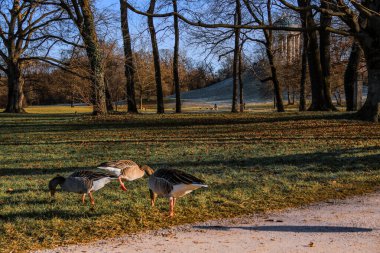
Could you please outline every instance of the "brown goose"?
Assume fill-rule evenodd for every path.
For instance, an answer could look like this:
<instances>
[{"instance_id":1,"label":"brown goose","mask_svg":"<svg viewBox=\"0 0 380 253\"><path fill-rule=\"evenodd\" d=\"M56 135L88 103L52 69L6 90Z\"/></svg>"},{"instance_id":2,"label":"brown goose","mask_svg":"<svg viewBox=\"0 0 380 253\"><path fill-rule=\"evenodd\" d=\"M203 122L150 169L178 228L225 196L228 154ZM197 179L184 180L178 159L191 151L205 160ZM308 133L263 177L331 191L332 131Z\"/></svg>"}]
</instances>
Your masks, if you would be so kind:
<instances>
[{"instance_id":1,"label":"brown goose","mask_svg":"<svg viewBox=\"0 0 380 253\"><path fill-rule=\"evenodd\" d=\"M118 179L115 176L100 172L86 171L79 171L73 173L66 178L62 177L63 176L58 176L49 181L49 185L48 186L52 197L55 195L56 189L59 184L62 190L69 192L73 192L82 194L82 203L85 204L85 197L87 193L90 198L92 207L94 204L94 199L92 193L104 187L108 183L112 181Z\"/></svg>"},{"instance_id":2,"label":"brown goose","mask_svg":"<svg viewBox=\"0 0 380 253\"><path fill-rule=\"evenodd\" d=\"M149 185L151 201L151 205L154 206L157 196L169 198L169 216L172 217L174 216L174 208L177 198L181 197L199 188L208 187L204 182L204 181L182 171L174 169L160 169L154 172L151 168L150 170L147 170L147 174L150 175L148 185Z\"/></svg>"},{"instance_id":3,"label":"brown goose","mask_svg":"<svg viewBox=\"0 0 380 253\"><path fill-rule=\"evenodd\" d=\"M120 184L121 187L125 192L127 189L122 181L122 179L124 179L128 181L132 181L140 178L144 176L147 168L148 166L145 165L140 167L139 165L134 162L130 160L120 160L116 161L113 161L107 162L100 164L97 168L104 170L118 177Z\"/></svg>"}]
</instances>

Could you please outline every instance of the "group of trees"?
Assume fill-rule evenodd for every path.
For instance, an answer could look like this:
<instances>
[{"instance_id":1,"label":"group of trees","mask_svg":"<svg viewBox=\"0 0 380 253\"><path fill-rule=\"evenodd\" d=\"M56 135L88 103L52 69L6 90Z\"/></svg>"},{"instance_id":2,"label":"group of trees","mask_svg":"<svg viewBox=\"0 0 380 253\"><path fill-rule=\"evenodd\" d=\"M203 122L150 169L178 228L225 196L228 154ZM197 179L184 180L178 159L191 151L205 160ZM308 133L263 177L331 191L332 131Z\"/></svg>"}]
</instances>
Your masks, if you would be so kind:
<instances>
[{"instance_id":1,"label":"group of trees","mask_svg":"<svg viewBox=\"0 0 380 253\"><path fill-rule=\"evenodd\" d=\"M78 103L92 104L91 82L89 78L90 69L85 52L80 49L72 58L73 53L69 51L70 59L66 59L67 63L65 69L57 68L47 63L35 62L25 67L23 76L24 82L24 100L29 105L33 105L46 104L44 105L71 103L74 105ZM122 101L127 103L126 79L125 74L123 49L118 47L116 43L109 43L105 44L101 43L102 54L104 55L104 76L106 87L112 101ZM154 69L151 52L147 49L139 49L134 52L133 57L135 68L135 95L138 108L146 107L143 101L152 104L155 100L155 90ZM182 91L201 88L221 80L217 76L212 74L205 64L196 64L188 58L180 56L178 65L179 69L180 87ZM167 50L161 50L160 65L161 63L163 95L167 96L174 93L172 66L173 64L173 55L171 51ZM6 105L7 100L5 95L6 93L5 85L1 86L5 89L0 91L0 106ZM6 80L3 77L3 83L6 84Z\"/></svg>"},{"instance_id":2,"label":"group of trees","mask_svg":"<svg viewBox=\"0 0 380 253\"><path fill-rule=\"evenodd\" d=\"M337 110L332 100L332 89L341 75L343 79L347 110L353 110L354 84L357 80L358 69L363 58L368 72L368 95L365 103L357 114L364 120L378 121L380 97L380 26L380 1L374 0L351 1L339 0L321 0L316 2L309 0L242 0L202 1L150 0L144 4L121 0L119 13L123 55L108 49L110 42L105 34L104 39L99 39L99 22L104 17L91 0L0 0L0 70L5 74L7 86L7 101L6 112L22 112L26 71L33 69L33 78L59 80L58 76L70 84L71 95L80 93L94 106L93 114L105 114L112 109L112 103L106 102L116 94L120 94L120 86L111 84L125 79L124 88L128 105L128 112L137 113L137 96L152 89L146 83L155 84L153 92L156 96L157 113L164 113L163 95L174 92L176 96L176 112L181 112L180 91L187 79L191 84L201 77L209 84L210 77L196 67L189 67L184 56L180 54L180 44L185 36L189 44L203 46L208 53L219 57L231 59L231 76L233 81L232 112L243 111L244 105L242 74L247 68L247 61L253 66L263 60L266 64L265 76L260 77L261 81L270 83L273 88L277 111L284 111L283 89L298 90L300 110ZM276 31L298 32L302 36L300 64L288 71L293 71L297 77L297 87L284 83L284 72L277 55ZM142 52L134 49L129 24L131 11L141 16L149 32L150 50ZM159 48L156 25L162 19L173 33L174 46L167 58ZM339 36L351 45L344 55L334 56L335 36ZM284 15L300 20L296 26L276 21ZM153 76L141 74L143 58L146 66L151 62ZM57 56L56 45L69 50L68 57ZM311 104L306 108L307 82L310 82ZM258 58L255 52L257 48L263 49L265 59ZM166 86L164 72L169 70L170 74ZM123 79L116 79L114 75L123 73ZM38 73L38 67L45 69L44 73ZM122 65L125 71L115 71ZM54 67L43 67L42 62ZM74 86L83 88L75 91Z\"/></svg>"}]
</instances>

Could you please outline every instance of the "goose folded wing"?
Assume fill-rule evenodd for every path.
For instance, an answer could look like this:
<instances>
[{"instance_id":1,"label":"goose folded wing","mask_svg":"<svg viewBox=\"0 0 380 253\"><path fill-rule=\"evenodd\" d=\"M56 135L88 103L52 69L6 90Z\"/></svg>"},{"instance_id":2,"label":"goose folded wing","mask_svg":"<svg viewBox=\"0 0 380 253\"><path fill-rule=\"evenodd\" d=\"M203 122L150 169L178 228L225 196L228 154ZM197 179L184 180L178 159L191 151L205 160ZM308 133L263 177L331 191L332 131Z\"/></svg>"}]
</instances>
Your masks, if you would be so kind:
<instances>
[{"instance_id":1,"label":"goose folded wing","mask_svg":"<svg viewBox=\"0 0 380 253\"><path fill-rule=\"evenodd\" d=\"M85 178L89 180L95 181L100 179L108 177L113 178L115 178L116 177L107 173L102 172L86 171L79 171L74 173L69 177L78 177Z\"/></svg>"},{"instance_id":2,"label":"goose folded wing","mask_svg":"<svg viewBox=\"0 0 380 253\"><path fill-rule=\"evenodd\" d=\"M204 181L194 176L182 171L171 169L161 169L156 172L155 175L158 178L162 178L166 180L172 184L172 185L181 184L204 184Z\"/></svg>"},{"instance_id":3,"label":"goose folded wing","mask_svg":"<svg viewBox=\"0 0 380 253\"><path fill-rule=\"evenodd\" d=\"M114 168L122 170L125 169L136 166L138 166L135 162L128 160L121 160L117 161L112 161L103 163L98 166L99 169L99 167L104 168Z\"/></svg>"}]
</instances>

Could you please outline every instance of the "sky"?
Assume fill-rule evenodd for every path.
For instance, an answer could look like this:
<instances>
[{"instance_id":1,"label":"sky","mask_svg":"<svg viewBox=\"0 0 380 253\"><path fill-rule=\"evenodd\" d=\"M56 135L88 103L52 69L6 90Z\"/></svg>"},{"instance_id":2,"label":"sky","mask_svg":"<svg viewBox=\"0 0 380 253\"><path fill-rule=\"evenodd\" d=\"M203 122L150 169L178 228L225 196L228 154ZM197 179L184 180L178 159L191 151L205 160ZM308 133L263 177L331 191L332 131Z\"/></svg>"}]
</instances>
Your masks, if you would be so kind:
<instances>
[{"instance_id":1,"label":"sky","mask_svg":"<svg viewBox=\"0 0 380 253\"><path fill-rule=\"evenodd\" d=\"M120 14L120 5L119 0L96 0L96 7L100 9L106 9L110 10L114 12L115 18L115 27L113 28L112 35L108 34L107 33L107 37L117 40L119 45L122 46L122 40L119 22ZM128 12L129 18L129 24L130 32L134 38L141 37L141 32L144 32L144 36L148 39L144 41L149 45L137 45L143 48L150 47L150 43L149 36L147 29L146 21L146 17L136 14L131 11ZM158 32L158 45L160 50L166 49L173 50L174 42L174 36L171 30L162 30L168 23L167 21L166 23L160 18L157 19L155 19L155 27ZM195 62L199 62L204 60L205 56L202 48L194 46L188 45L186 38L180 34L180 52L184 53ZM143 1L135 0L135 2L131 4L140 10L146 11L148 7L149 1ZM217 70L219 68L220 64L216 58L211 57L207 60L212 63ZM172 24L171 22L168 24Z\"/></svg>"},{"instance_id":2,"label":"sky","mask_svg":"<svg viewBox=\"0 0 380 253\"><path fill-rule=\"evenodd\" d=\"M96 3L97 8L101 9L106 8L113 11L115 14L115 18L118 18L118 20L115 20L115 30L112 36L122 45L122 40L120 32L119 18L120 8L119 0L98 0ZM146 35L148 35L147 31L146 17L136 14L131 11L128 12L129 18L129 24L130 32L134 38L140 36L142 31ZM156 26L156 31L160 31L158 34L159 44L159 49L168 49L172 50L173 48L174 42L172 33L169 31L165 32L161 31L161 30L163 26L161 22L155 22ZM148 7L148 1L142 1L145 3L138 5L133 5L137 7L141 10L145 11Z\"/></svg>"}]
</instances>

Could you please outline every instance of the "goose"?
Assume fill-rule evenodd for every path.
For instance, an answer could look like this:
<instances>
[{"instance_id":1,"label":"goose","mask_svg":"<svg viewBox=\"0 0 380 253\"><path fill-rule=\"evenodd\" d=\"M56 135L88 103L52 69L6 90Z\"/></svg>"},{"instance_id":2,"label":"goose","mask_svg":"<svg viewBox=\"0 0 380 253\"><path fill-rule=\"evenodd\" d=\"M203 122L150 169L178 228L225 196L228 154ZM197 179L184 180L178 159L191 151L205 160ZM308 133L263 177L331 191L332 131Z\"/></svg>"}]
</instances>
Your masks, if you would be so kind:
<instances>
[{"instance_id":1,"label":"goose","mask_svg":"<svg viewBox=\"0 0 380 253\"><path fill-rule=\"evenodd\" d=\"M124 184L122 180L124 179L128 181L132 181L140 178L144 176L147 168L148 166L144 165L140 167L138 164L130 160L120 160L116 161L111 161L103 163L96 167L99 169L104 170L113 175L117 176L122 190L127 191L127 189Z\"/></svg>"},{"instance_id":2,"label":"goose","mask_svg":"<svg viewBox=\"0 0 380 253\"><path fill-rule=\"evenodd\" d=\"M84 170L82 171L74 172L66 178L62 176L58 176L49 181L49 185L48 186L52 197L54 197L56 190L57 186L60 185L61 189L68 192L72 192L82 194L82 203L85 204L85 197L87 193L90 198L92 208L95 204L94 199L92 193L102 188L107 184L113 180L117 180L117 177L106 173L100 172L88 171Z\"/></svg>"},{"instance_id":3,"label":"goose","mask_svg":"<svg viewBox=\"0 0 380 253\"><path fill-rule=\"evenodd\" d=\"M204 187L208 187L203 180L197 178L185 172L175 169L159 169L155 171L155 172L151 169L146 171L149 176L148 184L150 193L151 203L152 208L155 204L157 196L169 198L169 217L174 217L174 208L176 203L176 199L182 197L196 189Z\"/></svg>"}]
</instances>

